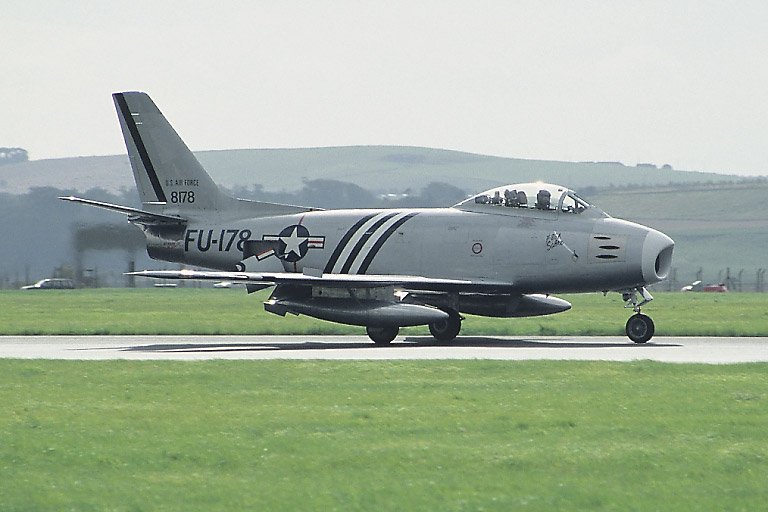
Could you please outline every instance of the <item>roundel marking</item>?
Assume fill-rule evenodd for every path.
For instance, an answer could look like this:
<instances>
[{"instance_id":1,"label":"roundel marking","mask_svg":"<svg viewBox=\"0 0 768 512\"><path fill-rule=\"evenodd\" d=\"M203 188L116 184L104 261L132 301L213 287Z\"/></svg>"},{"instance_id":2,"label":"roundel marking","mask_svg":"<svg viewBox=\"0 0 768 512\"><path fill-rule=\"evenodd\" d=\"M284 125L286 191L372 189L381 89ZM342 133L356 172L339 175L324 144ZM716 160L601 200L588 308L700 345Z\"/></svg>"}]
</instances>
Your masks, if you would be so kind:
<instances>
[{"instance_id":1,"label":"roundel marking","mask_svg":"<svg viewBox=\"0 0 768 512\"><path fill-rule=\"evenodd\" d=\"M295 224L283 228L278 235L264 235L262 239L268 241L277 242L274 254L281 259L291 263L295 262L303 258L307 253L309 249L323 249L325 242L325 236L311 236L308 229L304 226L299 224Z\"/></svg>"},{"instance_id":2,"label":"roundel marking","mask_svg":"<svg viewBox=\"0 0 768 512\"><path fill-rule=\"evenodd\" d=\"M294 262L303 258L306 254L308 250L309 231L306 227L297 224L286 227L278 235L279 242L278 251L278 257L289 262Z\"/></svg>"}]
</instances>

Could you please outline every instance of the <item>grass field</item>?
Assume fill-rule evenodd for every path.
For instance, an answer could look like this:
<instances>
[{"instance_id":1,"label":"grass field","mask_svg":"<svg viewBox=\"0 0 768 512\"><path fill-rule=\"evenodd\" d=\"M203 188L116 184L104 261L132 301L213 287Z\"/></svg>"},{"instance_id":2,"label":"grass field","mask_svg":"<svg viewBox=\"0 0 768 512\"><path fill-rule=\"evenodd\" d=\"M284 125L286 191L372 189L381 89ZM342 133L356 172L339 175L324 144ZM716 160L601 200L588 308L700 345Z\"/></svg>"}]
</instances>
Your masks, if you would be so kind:
<instances>
[{"instance_id":1,"label":"grass field","mask_svg":"<svg viewBox=\"0 0 768 512\"><path fill-rule=\"evenodd\" d=\"M768 503L768 365L762 364L724 366L563 362L294 362L284 361L214 362L69 362L1 360L0 371L0 501L3 510L509 510L760 510Z\"/></svg>"},{"instance_id":2,"label":"grass field","mask_svg":"<svg viewBox=\"0 0 768 512\"><path fill-rule=\"evenodd\" d=\"M768 500L768 364L716 365L672 365L659 363L448 361L223 361L181 362L0 360L0 508L4 511L51 510L342 510L760 510ZM364 331L301 317L282 318L262 312L263 295L248 296L242 291L181 289L0 292L0 324L4 333L331 333ZM768 295L659 294L647 311L656 319L659 334L766 334ZM575 309L556 316L527 319L466 319L464 333L473 334L619 334L629 313L615 295L568 296Z\"/></svg>"},{"instance_id":3,"label":"grass field","mask_svg":"<svg viewBox=\"0 0 768 512\"><path fill-rule=\"evenodd\" d=\"M248 295L242 290L186 289L107 289L51 291L0 291L0 334L8 335L17 334L365 334L364 329L325 322L302 316L284 318L264 312L262 304L269 292ZM768 336L768 294L708 294L654 293L656 299L642 310L655 320L658 335L689 335ZM625 323L632 311L624 309L619 295L614 293L605 297L601 294L563 296L574 304L570 311L552 316L514 319L467 318L463 324L462 335L623 335ZM402 334L428 334L426 327L401 329Z\"/></svg>"}]
</instances>

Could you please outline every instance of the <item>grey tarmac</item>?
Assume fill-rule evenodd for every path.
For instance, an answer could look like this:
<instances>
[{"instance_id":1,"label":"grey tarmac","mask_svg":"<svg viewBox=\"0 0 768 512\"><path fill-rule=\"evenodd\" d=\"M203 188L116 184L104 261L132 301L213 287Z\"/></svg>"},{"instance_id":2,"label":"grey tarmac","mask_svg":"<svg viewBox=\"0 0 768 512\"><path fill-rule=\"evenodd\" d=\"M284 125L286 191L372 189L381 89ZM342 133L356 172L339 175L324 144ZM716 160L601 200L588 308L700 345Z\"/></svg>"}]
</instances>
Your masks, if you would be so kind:
<instances>
[{"instance_id":1,"label":"grey tarmac","mask_svg":"<svg viewBox=\"0 0 768 512\"><path fill-rule=\"evenodd\" d=\"M0 358L83 360L207 360L219 359L240 360L276 359L385 360L479 359L488 360L565 360L620 361L651 360L662 362L724 364L768 361L768 337L655 337L648 344L635 345L623 337L575 337L565 336L543 337L496 337L462 336L449 343L439 343L429 336L400 336L389 346L376 346L365 336L284 336L264 335L242 336L165 336L144 335L140 336L0 336Z\"/></svg>"}]
</instances>

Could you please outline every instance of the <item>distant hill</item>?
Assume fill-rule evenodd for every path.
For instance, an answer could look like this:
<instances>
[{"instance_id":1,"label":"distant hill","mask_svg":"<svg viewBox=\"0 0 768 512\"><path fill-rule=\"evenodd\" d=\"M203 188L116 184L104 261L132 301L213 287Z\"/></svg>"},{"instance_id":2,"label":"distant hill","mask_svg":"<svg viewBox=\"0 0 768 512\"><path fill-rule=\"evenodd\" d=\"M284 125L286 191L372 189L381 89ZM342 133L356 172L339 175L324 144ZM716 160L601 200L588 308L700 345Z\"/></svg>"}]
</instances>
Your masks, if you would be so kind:
<instances>
[{"instance_id":1,"label":"distant hill","mask_svg":"<svg viewBox=\"0 0 768 512\"><path fill-rule=\"evenodd\" d=\"M431 182L443 182L464 190L469 194L504 184L539 180L561 184L573 188L637 185L666 185L672 183L689 183L739 181L739 177L710 173L683 171L643 164L629 167L617 162L597 163L579 163L501 158L454 151L414 147L382 146L355 146L305 149L257 149L206 151L196 153L197 157L220 185L229 188L258 185L268 192L290 191L300 188L303 181L320 179L337 180L354 184L376 193L400 193L408 189L416 192ZM73 189L83 191L98 187L114 194L134 187L133 180L127 155L114 155L29 161L0 167L0 192L19 194L36 187L49 187Z\"/></svg>"}]
</instances>

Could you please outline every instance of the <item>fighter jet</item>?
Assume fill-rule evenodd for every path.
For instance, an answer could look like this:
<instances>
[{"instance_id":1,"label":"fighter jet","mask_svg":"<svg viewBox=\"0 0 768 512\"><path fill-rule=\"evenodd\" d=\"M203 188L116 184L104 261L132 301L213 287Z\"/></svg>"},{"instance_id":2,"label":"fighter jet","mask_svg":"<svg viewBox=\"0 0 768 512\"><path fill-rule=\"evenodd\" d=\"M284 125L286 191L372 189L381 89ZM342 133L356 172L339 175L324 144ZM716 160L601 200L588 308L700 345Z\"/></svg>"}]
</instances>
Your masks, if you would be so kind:
<instances>
[{"instance_id":1,"label":"fighter jet","mask_svg":"<svg viewBox=\"0 0 768 512\"><path fill-rule=\"evenodd\" d=\"M447 343L459 334L465 314L507 318L546 315L569 310L572 304L550 294L618 291L634 313L626 323L626 333L633 342L644 343L654 335L654 323L640 308L654 298L644 287L662 281L670 271L674 242L664 234L646 226L613 218L566 187L543 183L522 183L498 187L471 197L451 207L406 209L351 209L329 210L232 198L221 191L146 93L125 92L112 95L143 208L133 208L74 197L60 198L121 213L145 232L149 257L205 269L139 271L132 274L155 278L221 280L244 284L248 292L274 287L264 306L268 313L302 315L364 327L375 344L390 344L403 326L426 325L436 339Z\"/></svg>"}]
</instances>

